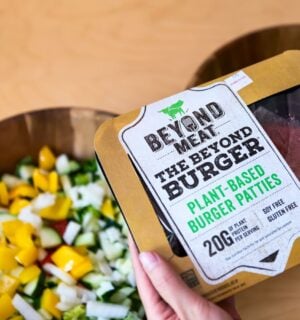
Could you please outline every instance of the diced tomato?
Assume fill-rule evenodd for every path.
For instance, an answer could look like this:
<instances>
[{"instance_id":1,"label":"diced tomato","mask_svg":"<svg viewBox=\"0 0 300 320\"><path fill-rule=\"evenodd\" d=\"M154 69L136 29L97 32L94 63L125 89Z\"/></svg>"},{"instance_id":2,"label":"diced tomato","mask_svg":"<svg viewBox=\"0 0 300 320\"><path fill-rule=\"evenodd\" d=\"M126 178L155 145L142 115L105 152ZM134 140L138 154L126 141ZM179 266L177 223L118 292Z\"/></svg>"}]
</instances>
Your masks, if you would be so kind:
<instances>
[{"instance_id":1,"label":"diced tomato","mask_svg":"<svg viewBox=\"0 0 300 320\"><path fill-rule=\"evenodd\" d=\"M51 224L52 228L53 227L62 237L64 233L67 226L68 222L67 220L63 220L59 221L56 221Z\"/></svg>"}]
</instances>

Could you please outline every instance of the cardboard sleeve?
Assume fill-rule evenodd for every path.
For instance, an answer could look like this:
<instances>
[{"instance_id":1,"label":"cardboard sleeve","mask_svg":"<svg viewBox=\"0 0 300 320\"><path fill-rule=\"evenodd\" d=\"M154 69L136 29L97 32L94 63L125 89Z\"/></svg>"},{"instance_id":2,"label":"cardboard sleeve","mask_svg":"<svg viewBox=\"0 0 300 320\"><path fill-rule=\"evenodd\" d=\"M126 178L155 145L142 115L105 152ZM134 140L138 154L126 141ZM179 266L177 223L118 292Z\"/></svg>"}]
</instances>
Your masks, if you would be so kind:
<instances>
[{"instance_id":1,"label":"cardboard sleeve","mask_svg":"<svg viewBox=\"0 0 300 320\"><path fill-rule=\"evenodd\" d=\"M118 136L120 130L135 120L139 114L139 110L135 110L129 113L105 122L98 130L95 137L95 149L99 160L136 242L140 250L155 250L168 260L188 284L206 297L214 301L219 301L259 282L269 277L265 275L247 272L239 272L222 283L215 285L207 284L196 271L191 261L187 256L181 257L174 254L166 236L165 231L157 216L157 212L130 160L120 142ZM298 177L300 176L299 164L300 160L298 154L300 137L299 133L300 107L300 51L289 51L282 54L243 69L243 70L254 82L239 91L239 95L251 109L271 137ZM294 243L286 268L287 269L300 263L300 242L298 238ZM210 82L205 85L224 80L228 75Z\"/></svg>"}]
</instances>

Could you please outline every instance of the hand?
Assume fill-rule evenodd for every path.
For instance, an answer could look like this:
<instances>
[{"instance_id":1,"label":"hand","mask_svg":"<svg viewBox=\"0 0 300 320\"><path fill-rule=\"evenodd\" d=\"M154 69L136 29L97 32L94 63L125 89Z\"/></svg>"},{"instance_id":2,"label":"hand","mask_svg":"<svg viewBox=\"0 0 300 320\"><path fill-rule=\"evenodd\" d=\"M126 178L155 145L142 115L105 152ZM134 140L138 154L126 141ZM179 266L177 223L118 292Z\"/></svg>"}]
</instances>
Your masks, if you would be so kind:
<instances>
[{"instance_id":1,"label":"hand","mask_svg":"<svg viewBox=\"0 0 300 320\"><path fill-rule=\"evenodd\" d=\"M225 300L218 306L207 300L199 295L187 286L181 278L177 275L169 264L165 261L155 252L142 252L139 256L137 248L131 237L129 237L129 245L132 257L139 293L143 303L148 320L226 320L241 319L235 309L233 299L229 299Z\"/></svg>"}]
</instances>

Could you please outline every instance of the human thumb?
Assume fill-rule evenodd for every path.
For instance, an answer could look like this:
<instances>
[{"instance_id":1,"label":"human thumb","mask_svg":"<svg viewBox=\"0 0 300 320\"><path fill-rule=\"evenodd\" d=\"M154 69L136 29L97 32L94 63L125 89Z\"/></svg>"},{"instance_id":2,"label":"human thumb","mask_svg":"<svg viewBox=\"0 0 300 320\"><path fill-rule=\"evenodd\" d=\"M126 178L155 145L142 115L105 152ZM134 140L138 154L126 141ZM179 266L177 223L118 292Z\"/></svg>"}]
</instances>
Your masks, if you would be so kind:
<instances>
[{"instance_id":1,"label":"human thumb","mask_svg":"<svg viewBox=\"0 0 300 320\"><path fill-rule=\"evenodd\" d=\"M188 287L180 277L167 262L160 257L156 252L142 252L139 256L142 265L153 285L161 296L173 309L179 317L181 319L197 319L201 320L203 319L208 320L215 319L226 320L232 319L227 313L220 308L199 295Z\"/></svg>"}]
</instances>

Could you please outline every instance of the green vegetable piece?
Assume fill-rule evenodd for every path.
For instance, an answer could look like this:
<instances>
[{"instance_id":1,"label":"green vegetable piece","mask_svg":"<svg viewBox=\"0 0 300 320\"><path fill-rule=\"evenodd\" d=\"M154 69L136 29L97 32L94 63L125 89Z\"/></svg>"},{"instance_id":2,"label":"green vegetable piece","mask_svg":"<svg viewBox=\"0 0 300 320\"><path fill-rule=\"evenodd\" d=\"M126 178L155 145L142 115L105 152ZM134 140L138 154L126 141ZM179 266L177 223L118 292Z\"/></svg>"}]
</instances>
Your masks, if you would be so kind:
<instances>
[{"instance_id":1,"label":"green vegetable piece","mask_svg":"<svg viewBox=\"0 0 300 320\"><path fill-rule=\"evenodd\" d=\"M139 320L141 319L136 312L129 312L125 319L123 320Z\"/></svg>"},{"instance_id":2,"label":"green vegetable piece","mask_svg":"<svg viewBox=\"0 0 300 320\"><path fill-rule=\"evenodd\" d=\"M27 156L23 158L17 163L15 171L15 175L19 177L20 177L20 170L22 166L33 166L33 160L31 156Z\"/></svg>"},{"instance_id":3,"label":"green vegetable piece","mask_svg":"<svg viewBox=\"0 0 300 320\"><path fill-rule=\"evenodd\" d=\"M91 179L89 174L85 173L79 173L74 176L74 180L73 180L75 185L88 185L86 184L90 183Z\"/></svg>"},{"instance_id":4,"label":"green vegetable piece","mask_svg":"<svg viewBox=\"0 0 300 320\"><path fill-rule=\"evenodd\" d=\"M69 168L68 173L72 173L77 171L80 169L80 165L77 161L73 160L70 160L69 163Z\"/></svg>"},{"instance_id":5,"label":"green vegetable piece","mask_svg":"<svg viewBox=\"0 0 300 320\"><path fill-rule=\"evenodd\" d=\"M88 319L86 316L86 311L84 306L82 305L78 305L72 309L63 313L63 320L84 320Z\"/></svg>"},{"instance_id":6,"label":"green vegetable piece","mask_svg":"<svg viewBox=\"0 0 300 320\"><path fill-rule=\"evenodd\" d=\"M87 160L82 163L82 168L84 172L88 173L94 172L92 173L97 172L97 166L96 159L95 158Z\"/></svg>"}]
</instances>

